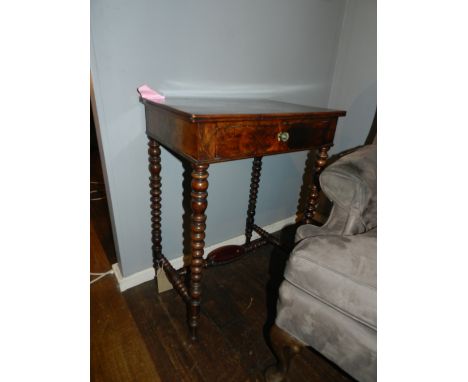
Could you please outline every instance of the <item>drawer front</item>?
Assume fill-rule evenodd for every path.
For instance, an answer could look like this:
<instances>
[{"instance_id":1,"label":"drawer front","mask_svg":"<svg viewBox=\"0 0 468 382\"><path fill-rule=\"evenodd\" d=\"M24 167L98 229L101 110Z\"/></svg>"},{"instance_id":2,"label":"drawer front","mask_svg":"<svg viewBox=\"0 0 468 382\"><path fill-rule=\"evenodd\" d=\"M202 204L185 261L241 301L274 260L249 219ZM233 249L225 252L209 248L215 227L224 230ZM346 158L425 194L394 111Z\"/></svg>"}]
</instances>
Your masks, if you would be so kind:
<instances>
[{"instance_id":1,"label":"drawer front","mask_svg":"<svg viewBox=\"0 0 468 382\"><path fill-rule=\"evenodd\" d=\"M284 142L280 141L281 147L286 147L292 150L300 150L320 146L325 144L332 143L333 138L329 139L331 124L331 120L315 120L317 121L294 122L283 125L280 134L284 132L288 134L284 138Z\"/></svg>"},{"instance_id":2,"label":"drawer front","mask_svg":"<svg viewBox=\"0 0 468 382\"><path fill-rule=\"evenodd\" d=\"M272 151L276 146L279 129L278 123L268 123L270 124L260 123L255 124L249 123L243 123L230 126L221 127L217 129L216 140L216 155L218 158L225 159L237 157L248 157L258 155Z\"/></svg>"},{"instance_id":3,"label":"drawer front","mask_svg":"<svg viewBox=\"0 0 468 382\"><path fill-rule=\"evenodd\" d=\"M261 121L255 124L240 124L229 126L222 126L218 127L216 135L216 157L221 160L233 158L244 157L261 156L276 153L284 153L288 152L308 149L332 143L334 130L337 121L327 119L316 120L273 122Z\"/></svg>"}]
</instances>

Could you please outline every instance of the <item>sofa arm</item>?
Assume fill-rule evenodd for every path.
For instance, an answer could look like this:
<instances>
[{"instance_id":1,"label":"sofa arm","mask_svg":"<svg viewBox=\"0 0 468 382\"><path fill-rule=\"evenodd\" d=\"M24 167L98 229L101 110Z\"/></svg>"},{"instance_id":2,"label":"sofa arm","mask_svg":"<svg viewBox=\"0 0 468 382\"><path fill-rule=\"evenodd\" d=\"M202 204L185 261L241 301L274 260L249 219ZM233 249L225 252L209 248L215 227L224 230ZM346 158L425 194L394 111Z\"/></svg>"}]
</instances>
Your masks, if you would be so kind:
<instances>
[{"instance_id":1,"label":"sofa arm","mask_svg":"<svg viewBox=\"0 0 468 382\"><path fill-rule=\"evenodd\" d=\"M377 150L375 144L362 147L350 154L343 157L325 169L320 177L320 184L322 189L329 199L341 207L348 210L354 208L363 211L371 201L376 200L377 186L376 187L377 171Z\"/></svg>"}]
</instances>

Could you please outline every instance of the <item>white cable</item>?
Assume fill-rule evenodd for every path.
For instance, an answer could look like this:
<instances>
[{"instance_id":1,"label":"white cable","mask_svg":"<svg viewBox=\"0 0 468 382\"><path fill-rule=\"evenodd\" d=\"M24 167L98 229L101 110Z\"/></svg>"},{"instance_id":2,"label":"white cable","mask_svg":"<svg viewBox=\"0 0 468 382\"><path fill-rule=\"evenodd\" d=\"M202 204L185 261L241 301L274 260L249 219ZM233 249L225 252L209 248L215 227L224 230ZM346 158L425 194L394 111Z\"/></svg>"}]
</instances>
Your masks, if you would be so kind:
<instances>
[{"instance_id":1,"label":"white cable","mask_svg":"<svg viewBox=\"0 0 468 382\"><path fill-rule=\"evenodd\" d=\"M114 273L112 269L109 270L109 271L102 273L90 273L90 275L95 276L100 276L96 278L92 280L91 280L90 284L92 284L97 281L106 276Z\"/></svg>"},{"instance_id":2,"label":"white cable","mask_svg":"<svg viewBox=\"0 0 468 382\"><path fill-rule=\"evenodd\" d=\"M105 199L105 196L101 196L103 197L98 197L92 198L89 200L94 201L101 200ZM100 190L92 190L90 191L91 195L93 193L98 193L102 191Z\"/></svg>"}]
</instances>

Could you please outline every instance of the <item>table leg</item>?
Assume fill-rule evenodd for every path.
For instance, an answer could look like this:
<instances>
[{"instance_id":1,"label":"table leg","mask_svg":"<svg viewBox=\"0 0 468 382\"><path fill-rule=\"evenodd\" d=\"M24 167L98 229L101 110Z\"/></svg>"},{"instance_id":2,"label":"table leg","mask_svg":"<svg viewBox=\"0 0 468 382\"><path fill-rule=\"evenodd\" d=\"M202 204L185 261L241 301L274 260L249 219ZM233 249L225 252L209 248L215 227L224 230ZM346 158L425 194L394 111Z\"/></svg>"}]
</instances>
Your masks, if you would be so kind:
<instances>
[{"instance_id":1,"label":"table leg","mask_svg":"<svg viewBox=\"0 0 468 382\"><path fill-rule=\"evenodd\" d=\"M161 179L160 175L161 167L161 160L160 156L161 152L159 143L149 137L148 147L150 178L151 226L151 237L152 243L153 265L157 274L158 269L162 268L166 273L169 280L175 289L186 302L191 301L188 292L183 280L162 253L161 224Z\"/></svg>"},{"instance_id":2,"label":"table leg","mask_svg":"<svg viewBox=\"0 0 468 382\"><path fill-rule=\"evenodd\" d=\"M247 215L246 223L245 234L246 239L245 244L249 244L251 240L254 222L254 218L255 214L258 191L261 172L262 164L262 157L255 157L252 166L251 179L249 199Z\"/></svg>"},{"instance_id":3,"label":"table leg","mask_svg":"<svg viewBox=\"0 0 468 382\"><path fill-rule=\"evenodd\" d=\"M153 262L156 272L161 265L160 263L162 259L161 230L161 179L160 175L161 167L161 163L160 156L161 152L159 143L153 139L149 138L148 147L150 179L151 223L152 249L153 257Z\"/></svg>"},{"instance_id":4,"label":"table leg","mask_svg":"<svg viewBox=\"0 0 468 382\"><path fill-rule=\"evenodd\" d=\"M316 211L318 202L320 188L319 179L320 174L324 167L328 158L328 154L329 146L325 146L318 149L317 156L315 162L314 168L313 183L309 199L304 216L304 220L306 224L311 224L313 221L313 217Z\"/></svg>"},{"instance_id":5,"label":"table leg","mask_svg":"<svg viewBox=\"0 0 468 382\"><path fill-rule=\"evenodd\" d=\"M191 199L191 206L192 210L191 221L191 259L190 298L191 296L189 315L189 324L191 332L191 339L197 340L197 329L200 312L201 284L202 270L204 263L203 257L205 244L204 240L205 236L206 220L206 216L204 213L207 207L208 171L209 164L192 164Z\"/></svg>"}]
</instances>

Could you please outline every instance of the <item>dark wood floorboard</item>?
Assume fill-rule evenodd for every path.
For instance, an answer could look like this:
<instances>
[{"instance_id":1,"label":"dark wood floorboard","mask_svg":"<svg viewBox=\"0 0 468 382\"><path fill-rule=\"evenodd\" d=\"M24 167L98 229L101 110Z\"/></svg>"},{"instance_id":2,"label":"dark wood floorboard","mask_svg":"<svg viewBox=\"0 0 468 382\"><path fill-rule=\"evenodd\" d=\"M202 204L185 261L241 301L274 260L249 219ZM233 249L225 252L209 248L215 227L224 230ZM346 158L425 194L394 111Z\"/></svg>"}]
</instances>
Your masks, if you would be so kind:
<instances>
[{"instance_id":1,"label":"dark wood floorboard","mask_svg":"<svg viewBox=\"0 0 468 382\"><path fill-rule=\"evenodd\" d=\"M278 290L288 255L270 246L266 246L234 263L205 270L203 274L202 306L199 343L189 339L185 305L173 289L158 295L156 281L149 281L120 294L114 276L108 276L94 284L91 289L91 380L96 382L157 381L165 382L262 381L264 369L276 361L268 345L268 332L275 318ZM91 201L91 270L96 272L109 270L111 264L117 261L107 204L107 200ZM334 382L348 382L354 380L315 351L307 350L293 360L289 381ZM100 183L92 187L104 190L102 172L97 151L93 151L91 157L91 180ZM277 233L283 241L293 245L294 226Z\"/></svg>"},{"instance_id":2,"label":"dark wood floorboard","mask_svg":"<svg viewBox=\"0 0 468 382\"><path fill-rule=\"evenodd\" d=\"M91 285L90 295L91 357L90 363L91 381L96 382L129 382L164 381L159 376L143 339L123 297L118 288L116 278L112 275L108 275ZM91 272L108 272L110 266L92 223L91 224Z\"/></svg>"},{"instance_id":3,"label":"dark wood floorboard","mask_svg":"<svg viewBox=\"0 0 468 382\"><path fill-rule=\"evenodd\" d=\"M164 381L263 381L263 370L276 361L269 347L267 334L274 317L274 310L269 312L276 303L275 290L279 285L287 255L269 245L234 263L205 270L203 275L202 304L202 313L200 325L200 338L198 343L191 342L188 334L185 305L174 290L168 291L158 295L155 283L151 281L131 289L123 293L148 348L156 367ZM290 375L290 381L352 381L354 380L313 350L306 350L294 361Z\"/></svg>"},{"instance_id":4,"label":"dark wood floorboard","mask_svg":"<svg viewBox=\"0 0 468 382\"><path fill-rule=\"evenodd\" d=\"M169 381L262 381L264 369L276 361L269 347L267 334L275 315L277 292L287 255L269 245L234 263L205 270L203 277L202 311L199 343L194 343L189 339L186 321L186 307L174 290L158 294L156 283L152 280L124 292L123 297L118 290L113 276L99 281L92 286L91 333L91 369L92 381L145 381L154 380ZM313 350L307 350L294 360L290 374L290 381L352 381L352 379ZM94 265L94 271L105 271L110 266L106 258L102 259ZM95 231L91 236L93 242L98 241Z\"/></svg>"},{"instance_id":5,"label":"dark wood floorboard","mask_svg":"<svg viewBox=\"0 0 468 382\"><path fill-rule=\"evenodd\" d=\"M154 281L150 281L133 288L125 292L124 295L141 333L147 345L156 368L161 376L163 381L203 381L197 364L187 349L190 344L188 340L180 337L174 325L174 318L169 315L166 309L163 301L164 295L158 295ZM184 304L181 303L175 306L185 308ZM165 294L173 294L175 291L170 291Z\"/></svg>"}]
</instances>

